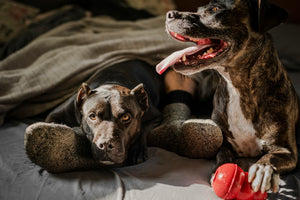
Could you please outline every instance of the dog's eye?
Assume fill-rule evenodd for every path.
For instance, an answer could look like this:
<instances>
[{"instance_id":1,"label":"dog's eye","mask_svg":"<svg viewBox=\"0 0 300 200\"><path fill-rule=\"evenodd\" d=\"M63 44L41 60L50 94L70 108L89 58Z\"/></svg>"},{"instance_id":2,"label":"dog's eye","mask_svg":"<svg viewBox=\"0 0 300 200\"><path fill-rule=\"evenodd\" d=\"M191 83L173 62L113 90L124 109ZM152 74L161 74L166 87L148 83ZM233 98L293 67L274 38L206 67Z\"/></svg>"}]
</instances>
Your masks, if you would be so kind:
<instances>
[{"instance_id":1,"label":"dog's eye","mask_svg":"<svg viewBox=\"0 0 300 200\"><path fill-rule=\"evenodd\" d=\"M220 9L219 8L219 7L216 6L212 8L212 11L215 12Z\"/></svg>"},{"instance_id":2,"label":"dog's eye","mask_svg":"<svg viewBox=\"0 0 300 200\"><path fill-rule=\"evenodd\" d=\"M131 117L129 113L124 113L126 114L123 114L121 118L123 122L127 122L130 121Z\"/></svg>"},{"instance_id":3,"label":"dog's eye","mask_svg":"<svg viewBox=\"0 0 300 200\"><path fill-rule=\"evenodd\" d=\"M96 115L93 113L89 115L89 118L92 120L96 120Z\"/></svg>"}]
</instances>

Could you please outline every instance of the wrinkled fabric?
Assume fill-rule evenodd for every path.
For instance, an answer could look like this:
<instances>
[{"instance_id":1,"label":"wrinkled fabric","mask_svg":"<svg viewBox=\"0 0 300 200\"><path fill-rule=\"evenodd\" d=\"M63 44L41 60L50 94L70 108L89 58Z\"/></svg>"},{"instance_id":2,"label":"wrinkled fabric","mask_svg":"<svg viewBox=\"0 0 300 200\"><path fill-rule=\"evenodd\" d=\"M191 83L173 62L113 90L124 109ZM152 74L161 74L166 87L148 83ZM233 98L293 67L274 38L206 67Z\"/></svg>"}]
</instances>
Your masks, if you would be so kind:
<instances>
[{"instance_id":1,"label":"wrinkled fabric","mask_svg":"<svg viewBox=\"0 0 300 200\"><path fill-rule=\"evenodd\" d=\"M35 121L30 120L26 122L10 121L0 128L0 199L22 200L37 200L70 199L79 200L83 199L88 200L135 200L139 199L168 200L180 200L184 199L193 200L205 199L214 200L219 199L215 194L209 183L210 173L214 165L214 160L198 159L191 159L183 157L159 148L151 147L148 150L149 157L147 161L137 165L120 168L91 170L56 174L49 173L38 166L32 163L26 155L24 148L24 133L27 126ZM280 199L283 200L300 199L300 173L299 167L294 171L281 177L279 193L273 194L268 194L270 200Z\"/></svg>"},{"instance_id":2,"label":"wrinkled fabric","mask_svg":"<svg viewBox=\"0 0 300 200\"><path fill-rule=\"evenodd\" d=\"M203 198L213 200L218 198L214 193L208 182L209 172L213 165L213 161L201 159L188 159L162 149L153 147L149 148L149 157L147 161L137 165L121 168L84 171L55 174L51 174L31 162L25 153L24 146L24 132L28 124L20 122L9 122L0 128L0 199L22 200L35 200L72 199L77 200L81 199L92 200L127 200L148 199L181 200L183 199L196 200Z\"/></svg>"},{"instance_id":3,"label":"wrinkled fabric","mask_svg":"<svg viewBox=\"0 0 300 200\"><path fill-rule=\"evenodd\" d=\"M8 57L0 63L0 125L9 111L13 118L23 118L33 116L44 112L57 105L70 96L79 87L80 83L84 81L93 74L96 70L104 68L116 63L132 59L139 59L147 62L153 65L153 66L175 49L184 48L187 44L177 42L168 37L164 29L164 16L144 20L140 20L135 22L129 21L117 21L107 17L84 18L84 19L63 24L42 35L23 48Z\"/></svg>"},{"instance_id":4,"label":"wrinkled fabric","mask_svg":"<svg viewBox=\"0 0 300 200\"><path fill-rule=\"evenodd\" d=\"M85 17L85 13L86 11L78 7L72 6L66 6L62 8L51 12L48 17L32 24L28 26L25 30L15 37L9 41L0 46L0 61L4 59L8 56L27 45L29 43L36 38L42 34L66 22L78 20L84 17Z\"/></svg>"}]
</instances>

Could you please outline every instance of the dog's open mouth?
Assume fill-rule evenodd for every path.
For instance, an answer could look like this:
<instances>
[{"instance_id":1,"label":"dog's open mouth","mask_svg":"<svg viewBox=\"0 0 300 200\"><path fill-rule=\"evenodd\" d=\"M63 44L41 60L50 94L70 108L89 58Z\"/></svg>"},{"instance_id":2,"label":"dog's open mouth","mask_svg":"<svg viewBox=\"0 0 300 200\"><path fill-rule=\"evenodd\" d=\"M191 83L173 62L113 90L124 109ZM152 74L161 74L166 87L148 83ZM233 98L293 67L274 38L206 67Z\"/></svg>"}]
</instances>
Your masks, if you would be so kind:
<instances>
[{"instance_id":1,"label":"dog's open mouth","mask_svg":"<svg viewBox=\"0 0 300 200\"><path fill-rule=\"evenodd\" d=\"M228 45L225 41L218 39L214 39L206 38L202 39L192 38L175 33L170 31L170 35L176 39L183 42L192 42L196 44L195 46L192 46L182 50L176 51L159 63L156 67L157 73L161 74L167 69L171 66L175 65L184 66L194 66L202 64L220 55L227 49Z\"/></svg>"}]
</instances>

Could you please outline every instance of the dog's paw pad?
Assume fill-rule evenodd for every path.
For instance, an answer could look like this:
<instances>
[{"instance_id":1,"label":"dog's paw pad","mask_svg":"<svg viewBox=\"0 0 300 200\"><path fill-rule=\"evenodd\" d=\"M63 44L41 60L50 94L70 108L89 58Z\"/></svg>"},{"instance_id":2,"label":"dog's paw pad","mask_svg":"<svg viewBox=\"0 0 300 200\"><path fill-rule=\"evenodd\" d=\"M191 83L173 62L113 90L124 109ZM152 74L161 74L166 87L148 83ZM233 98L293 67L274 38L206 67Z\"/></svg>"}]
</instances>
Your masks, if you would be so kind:
<instances>
[{"instance_id":1,"label":"dog's paw pad","mask_svg":"<svg viewBox=\"0 0 300 200\"><path fill-rule=\"evenodd\" d=\"M277 192L279 188L279 182L280 178L278 173L276 173L272 166L268 165L257 164L253 164L249 169L248 181L250 182L252 187L255 192L260 191L264 193L264 192L270 190L271 188L273 192Z\"/></svg>"}]
</instances>

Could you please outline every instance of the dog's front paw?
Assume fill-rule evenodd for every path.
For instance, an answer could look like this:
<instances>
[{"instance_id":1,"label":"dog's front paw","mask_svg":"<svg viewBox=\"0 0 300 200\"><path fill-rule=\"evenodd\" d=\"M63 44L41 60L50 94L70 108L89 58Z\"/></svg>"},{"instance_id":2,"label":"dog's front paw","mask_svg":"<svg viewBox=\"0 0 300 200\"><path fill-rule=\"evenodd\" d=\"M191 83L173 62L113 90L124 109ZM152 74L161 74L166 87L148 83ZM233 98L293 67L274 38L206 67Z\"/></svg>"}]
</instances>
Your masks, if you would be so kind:
<instances>
[{"instance_id":1,"label":"dog's front paw","mask_svg":"<svg viewBox=\"0 0 300 200\"><path fill-rule=\"evenodd\" d=\"M268 165L257 164L253 164L249 169L248 180L252 187L255 192L260 191L263 193L266 191L270 190L270 189L275 193L278 191L279 187L279 185L280 177L278 173L276 173L272 166Z\"/></svg>"}]
</instances>

